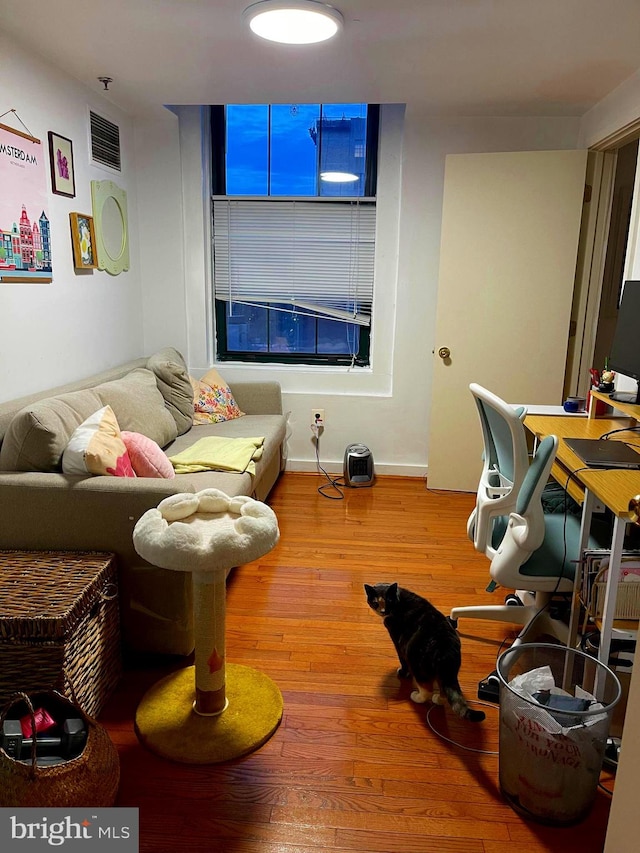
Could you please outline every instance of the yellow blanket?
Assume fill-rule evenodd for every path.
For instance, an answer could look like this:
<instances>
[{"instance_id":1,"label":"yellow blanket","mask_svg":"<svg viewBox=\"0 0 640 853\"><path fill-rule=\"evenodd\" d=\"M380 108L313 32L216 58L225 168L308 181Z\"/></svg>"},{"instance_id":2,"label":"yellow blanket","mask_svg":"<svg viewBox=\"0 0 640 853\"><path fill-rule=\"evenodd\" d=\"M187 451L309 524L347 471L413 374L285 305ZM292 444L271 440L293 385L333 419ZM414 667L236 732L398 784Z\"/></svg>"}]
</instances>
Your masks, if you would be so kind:
<instances>
[{"instance_id":1,"label":"yellow blanket","mask_svg":"<svg viewBox=\"0 0 640 853\"><path fill-rule=\"evenodd\" d=\"M190 473L213 470L255 474L255 461L261 457L263 451L264 437L235 438L221 437L205 437L200 439L187 449L169 458L177 474Z\"/></svg>"}]
</instances>

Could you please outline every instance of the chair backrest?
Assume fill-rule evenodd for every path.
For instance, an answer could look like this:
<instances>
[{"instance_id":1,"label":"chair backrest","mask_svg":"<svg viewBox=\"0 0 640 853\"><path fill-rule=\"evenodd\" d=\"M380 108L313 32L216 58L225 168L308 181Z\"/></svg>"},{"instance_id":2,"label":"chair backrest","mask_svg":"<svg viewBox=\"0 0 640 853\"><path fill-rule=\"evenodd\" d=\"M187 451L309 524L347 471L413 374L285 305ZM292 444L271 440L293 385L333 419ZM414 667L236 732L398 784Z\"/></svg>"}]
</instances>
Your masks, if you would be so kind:
<instances>
[{"instance_id":1,"label":"chair backrest","mask_svg":"<svg viewBox=\"0 0 640 853\"><path fill-rule=\"evenodd\" d=\"M509 588L518 588L522 581L519 569L542 544L545 538L546 527L544 510L542 504L542 493L547 483L557 450L558 438L550 434L539 445L517 494L514 512L510 513L504 534L491 562L490 571L493 580L502 586Z\"/></svg>"},{"instance_id":2,"label":"chair backrest","mask_svg":"<svg viewBox=\"0 0 640 853\"><path fill-rule=\"evenodd\" d=\"M529 456L523 420L527 411L523 408L515 408L477 383L472 383L469 387L477 405L483 438L483 466L477 493L476 506L469 519L467 527L469 537L473 542L476 549L485 553L491 560L495 552L495 523L498 518L507 516L515 509L518 493L529 468Z\"/></svg>"}]
</instances>

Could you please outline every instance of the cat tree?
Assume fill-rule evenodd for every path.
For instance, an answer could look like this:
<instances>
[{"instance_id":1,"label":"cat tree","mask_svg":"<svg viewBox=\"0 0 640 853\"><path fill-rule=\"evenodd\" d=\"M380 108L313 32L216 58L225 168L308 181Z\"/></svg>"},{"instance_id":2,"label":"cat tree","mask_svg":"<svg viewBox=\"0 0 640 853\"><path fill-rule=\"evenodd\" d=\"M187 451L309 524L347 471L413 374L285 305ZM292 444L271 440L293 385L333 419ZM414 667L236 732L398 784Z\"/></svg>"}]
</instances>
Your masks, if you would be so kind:
<instances>
[{"instance_id":1,"label":"cat tree","mask_svg":"<svg viewBox=\"0 0 640 853\"><path fill-rule=\"evenodd\" d=\"M195 665L177 670L159 681L143 696L136 713L136 731L142 743L157 754L186 763L213 763L240 756L261 746L275 731L282 716L282 699L279 689L267 676L251 668L227 663L225 649L226 578L229 570L257 559L270 551L278 541L279 534L276 516L267 505L246 496L231 498L217 489L207 489L200 492L172 495L144 514L135 525L132 539L137 553L151 564L173 571L191 572L193 576L193 608L195 639Z\"/></svg>"}]
</instances>

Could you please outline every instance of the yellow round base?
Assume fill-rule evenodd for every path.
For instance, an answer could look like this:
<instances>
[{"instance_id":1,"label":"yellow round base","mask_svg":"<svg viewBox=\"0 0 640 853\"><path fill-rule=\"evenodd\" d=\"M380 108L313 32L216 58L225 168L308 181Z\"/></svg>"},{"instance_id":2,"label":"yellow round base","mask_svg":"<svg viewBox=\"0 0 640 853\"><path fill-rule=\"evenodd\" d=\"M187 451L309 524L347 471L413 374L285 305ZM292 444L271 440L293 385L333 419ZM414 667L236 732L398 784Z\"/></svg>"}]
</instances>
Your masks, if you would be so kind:
<instances>
[{"instance_id":1,"label":"yellow round base","mask_svg":"<svg viewBox=\"0 0 640 853\"><path fill-rule=\"evenodd\" d=\"M278 687L268 676L252 668L235 664L226 664L226 695L229 705L221 714L214 716L201 716L192 709L195 696L195 666L181 669L160 680L147 691L137 708L135 722L136 732L143 745L160 756L177 762L199 764L219 763L239 757L258 749L272 736L281 721L283 706L282 696Z\"/></svg>"}]
</instances>

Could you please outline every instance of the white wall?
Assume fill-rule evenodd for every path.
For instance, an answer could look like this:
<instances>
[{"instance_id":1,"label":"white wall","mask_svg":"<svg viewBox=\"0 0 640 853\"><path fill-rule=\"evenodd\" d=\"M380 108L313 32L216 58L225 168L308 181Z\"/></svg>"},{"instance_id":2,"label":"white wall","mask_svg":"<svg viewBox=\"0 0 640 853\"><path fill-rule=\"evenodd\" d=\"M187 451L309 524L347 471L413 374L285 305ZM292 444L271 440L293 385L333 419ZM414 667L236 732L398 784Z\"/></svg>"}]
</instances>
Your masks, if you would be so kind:
<instances>
[{"instance_id":1,"label":"white wall","mask_svg":"<svg viewBox=\"0 0 640 853\"><path fill-rule=\"evenodd\" d=\"M53 283L24 285L0 284L0 402L85 376L142 354L142 308L137 230L137 206L132 128L129 120L103 97L0 36L0 79L4 80L2 109L13 107L34 136L43 141L52 243ZM127 192L131 264L129 272L114 277L98 270L74 272L69 221L69 212L91 213L90 180L112 180ZM120 125L123 169L122 174L90 165L88 139L89 107ZM47 133L51 130L73 141L76 197L69 198L51 193ZM0 120L8 126L24 129L11 114Z\"/></svg>"},{"instance_id":2,"label":"white wall","mask_svg":"<svg viewBox=\"0 0 640 853\"><path fill-rule=\"evenodd\" d=\"M177 116L167 109L163 118L143 119L136 120L134 128L135 150L135 169L140 219L139 237L140 273L143 306L143 333L141 344L143 353L150 354L167 345L175 346L188 360L188 344L186 311L186 263L195 254L204 255L204 248L201 244L194 248L189 229L183 223L182 178L180 155L180 130Z\"/></svg>"},{"instance_id":3,"label":"white wall","mask_svg":"<svg viewBox=\"0 0 640 853\"><path fill-rule=\"evenodd\" d=\"M219 369L229 380L267 376L281 381L286 411L290 412L289 466L296 470L315 470L315 451L309 426L312 407L324 407L327 425L320 446L321 463L328 471L341 471L344 449L350 442L363 442L372 449L378 472L423 476L428 468L427 427L429 416L445 155L451 153L575 148L579 129L578 118L434 118L396 105L383 109L378 196L378 231L371 369L282 367L278 365L244 366L224 362ZM207 200L202 198L203 174L202 119L198 107L178 107L182 164L184 219L188 226L184 315L178 313L175 276L158 276L152 291L145 285L145 342L150 345L153 336L147 318L152 315L165 335L173 323L176 340L186 325L188 332L188 360L193 374L205 372L214 357L211 337L206 337L209 308L209 273L201 258L208 256L210 243ZM141 242L143 246L152 239L143 216L141 223ZM153 183L160 175L138 173L138 182Z\"/></svg>"}]
</instances>

